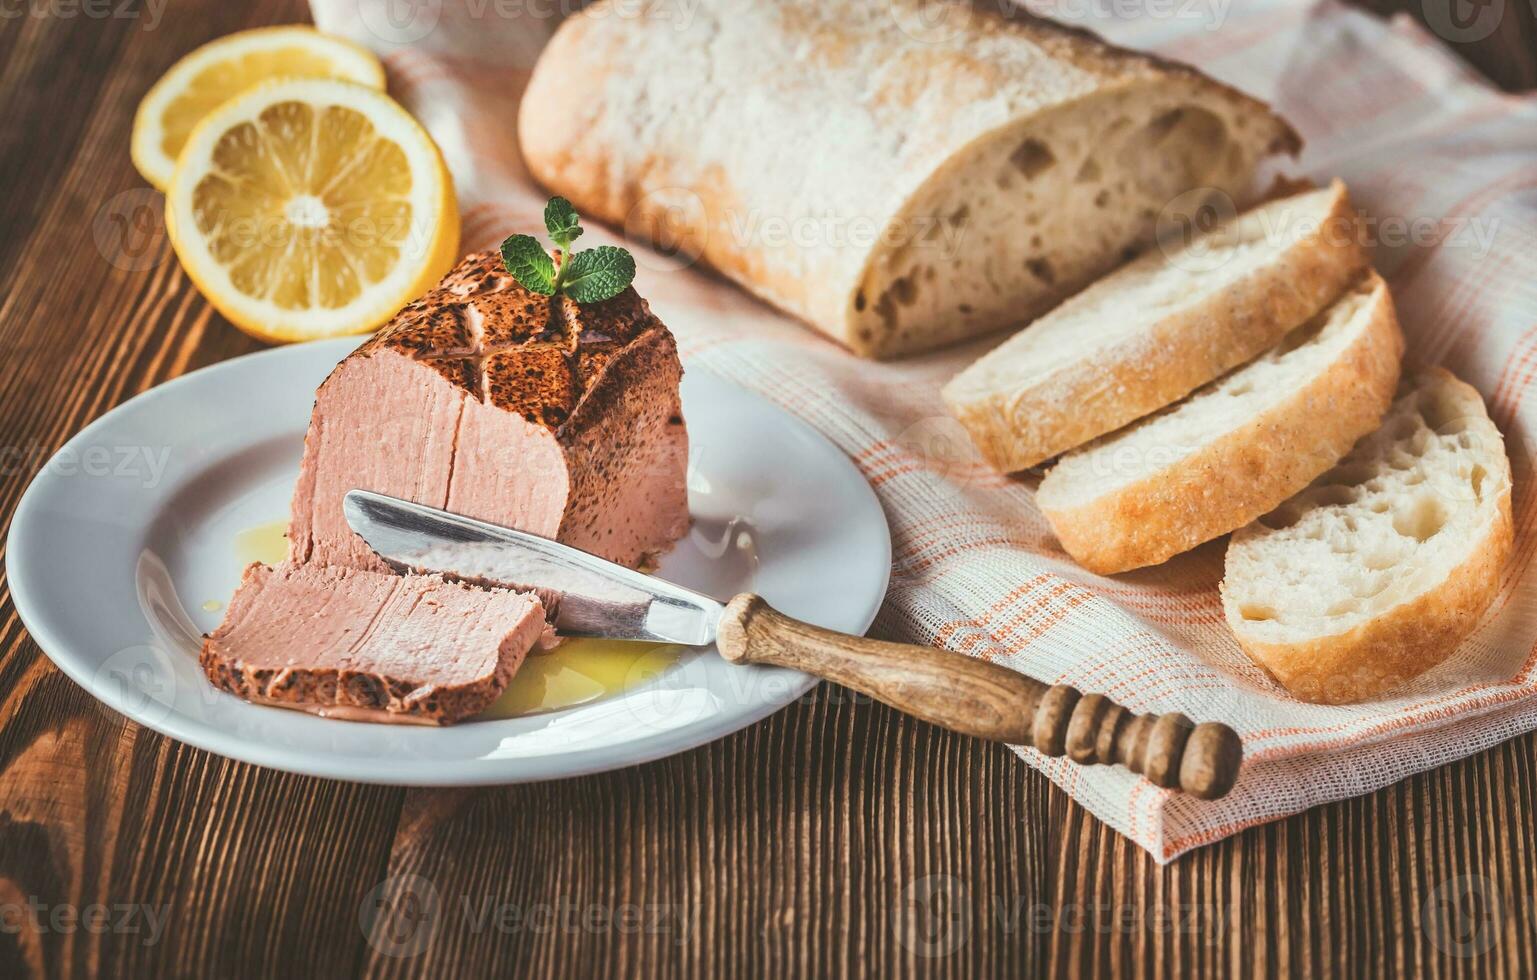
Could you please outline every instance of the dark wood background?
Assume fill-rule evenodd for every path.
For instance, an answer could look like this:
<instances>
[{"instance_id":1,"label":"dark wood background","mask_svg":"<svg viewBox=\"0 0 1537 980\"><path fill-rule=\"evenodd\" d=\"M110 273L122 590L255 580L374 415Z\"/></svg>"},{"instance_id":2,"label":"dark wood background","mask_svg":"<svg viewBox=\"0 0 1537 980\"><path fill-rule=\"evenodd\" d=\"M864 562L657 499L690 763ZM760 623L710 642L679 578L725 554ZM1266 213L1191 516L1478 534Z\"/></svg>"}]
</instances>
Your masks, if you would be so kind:
<instances>
[{"instance_id":1,"label":"dark wood background","mask_svg":"<svg viewBox=\"0 0 1537 980\"><path fill-rule=\"evenodd\" d=\"M828 687L752 729L673 759L588 779L485 790L422 791L352 785L265 771L182 746L111 714L58 672L25 633L4 589L0 606L0 974L233 975L729 974L1076 974L1239 975L1308 972L1537 976L1537 733L1375 793L1252 830L1161 868L1001 748L949 735ZM101 412L176 374L257 348L213 313L178 269L127 150L133 106L170 62L206 39L248 26L308 19L302 0L174 2L151 28L152 8L118 0L27 0L0 6L0 435L0 515L7 528L16 499L49 453ZM1463 52L1506 86L1537 86L1537 32L1528 0L1508 0L1498 29ZM51 912L96 904L109 905L108 932L46 923ZM134 906L165 907L162 932L151 943L147 920ZM394 930L367 935L360 922L381 906ZM31 898L44 905L42 929L19 918ZM1372 3L1427 12L1452 0ZM97 235L113 236L117 262L104 262Z\"/></svg>"}]
</instances>

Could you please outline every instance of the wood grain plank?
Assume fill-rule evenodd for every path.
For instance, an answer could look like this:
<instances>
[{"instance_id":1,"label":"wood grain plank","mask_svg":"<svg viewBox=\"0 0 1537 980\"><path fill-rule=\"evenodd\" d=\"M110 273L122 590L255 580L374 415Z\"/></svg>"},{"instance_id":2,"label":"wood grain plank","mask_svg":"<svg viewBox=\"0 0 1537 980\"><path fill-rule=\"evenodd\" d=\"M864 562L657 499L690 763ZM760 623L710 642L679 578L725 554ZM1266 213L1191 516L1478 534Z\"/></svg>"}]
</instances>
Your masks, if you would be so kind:
<instances>
[{"instance_id":1,"label":"wood grain plank","mask_svg":"<svg viewBox=\"0 0 1537 980\"><path fill-rule=\"evenodd\" d=\"M286 976L318 967L344 973L356 964L364 942L356 927L356 876L370 877L385 861L400 792L294 779L196 752L124 723L51 668L21 630L6 593L0 634L0 676L6 680L0 718L0 889L13 904L36 899L42 910L84 910L96 902L170 909L165 935L149 946L144 932L103 935L82 929L28 928L0 937L0 974L234 975L252 968ZM5 127L5 171L20 175L21 186L5 200L35 205L36 212L4 213L7 287L0 309L0 339L12 353L0 365L0 420L10 454L0 484L6 524L22 487L63 439L110 406L189 367L251 349L255 345L214 319L171 259L158 220L159 197L141 188L125 152L131 106L172 58L245 22L299 19L302 3L206 6L205 15L169 18L158 35L136 34L124 19L88 23L67 17L35 17L4 73L7 108L20 111L18 125ZM41 78L70 63L81 65L77 85L43 85ZM135 238L147 211L155 235ZM47 131L59 135L38 149L34 135Z\"/></svg>"},{"instance_id":2,"label":"wood grain plank","mask_svg":"<svg viewBox=\"0 0 1537 980\"><path fill-rule=\"evenodd\" d=\"M567 975L1262 976L1322 973L1528 977L1537 972L1537 734L1379 791L1249 831L1161 868L1004 750L939 732L843 690L825 687L763 723L715 744L640 768L564 782L479 790L397 790L281 775L180 746L103 710L51 666L21 628L0 572L0 912L37 898L46 911L99 904L167 908L162 934L32 928L0 931L0 976L477 975L512 973ZM0 25L0 170L8 177L0 224L0 442L12 452L0 469L0 530L45 454L106 409L168 377L257 347L210 311L176 267L154 218L159 205L127 164L128 111L165 65L203 40L243 26L305 19L301 0L243 3L174 3L153 32L132 21L42 17ZM1486 46L1501 79L1537 84L1531 19L1512 19Z\"/></svg>"},{"instance_id":3,"label":"wood grain plank","mask_svg":"<svg viewBox=\"0 0 1537 980\"><path fill-rule=\"evenodd\" d=\"M8 124L0 127L0 173L26 175L26 184L0 196L0 225L7 233L0 236L0 289L8 292L19 273L13 261L53 194L56 181L67 171L67 163L80 143L91 108L99 103L101 86L108 80L106 71L82 72L74 84L58 84L59 65L78 61L85 64L108 64L115 60L126 36L123 30L62 31L54 18L26 16L7 20L0 30L0 92L5 92ZM49 124L49 139L39 140L29 122L46 120Z\"/></svg>"},{"instance_id":4,"label":"wood grain plank","mask_svg":"<svg viewBox=\"0 0 1537 980\"><path fill-rule=\"evenodd\" d=\"M1023 915L1045 901L1037 881L1008 857L1029 852L1049 798L1006 752L921 725L840 689L823 688L779 716L713 745L659 763L584 779L502 789L409 792L389 866L390 921L377 927L367 972L379 976L447 973L473 962L495 973L527 966L585 975L657 974L880 975L972 975L1037 970L1042 946ZM396 940L412 945L414 956L400 957ZM433 918L415 918L422 906L438 910Z\"/></svg>"}]
</instances>

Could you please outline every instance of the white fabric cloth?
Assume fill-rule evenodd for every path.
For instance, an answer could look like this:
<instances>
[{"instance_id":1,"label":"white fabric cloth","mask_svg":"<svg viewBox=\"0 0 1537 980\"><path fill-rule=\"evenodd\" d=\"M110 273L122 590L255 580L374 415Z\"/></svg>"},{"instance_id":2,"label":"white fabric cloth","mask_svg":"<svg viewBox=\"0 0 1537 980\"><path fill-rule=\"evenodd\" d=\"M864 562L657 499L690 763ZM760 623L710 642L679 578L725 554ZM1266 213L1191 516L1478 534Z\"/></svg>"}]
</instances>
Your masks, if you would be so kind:
<instances>
[{"instance_id":1,"label":"white fabric cloth","mask_svg":"<svg viewBox=\"0 0 1537 980\"><path fill-rule=\"evenodd\" d=\"M1236 790L1222 801L1203 802L1171 794L1115 768L1082 769L1024 748L1016 751L1099 817L1163 861L1251 825L1374 789L1537 727L1537 579L1533 572L1532 450L1537 436L1537 397L1528 403L1537 369L1537 100L1500 94L1407 18L1388 23L1330 0L1199 0L1135 5L1039 0L1031 8L1088 26L1115 41L1181 59L1276 105L1308 140L1303 158L1283 171L1314 178L1343 177L1372 222L1377 266L1392 286L1408 334L1410 363L1442 363L1479 388L1507 439L1515 477L1516 551L1494 611L1449 662L1392 696L1345 708L1312 706L1291 699L1240 653L1224 624L1217 593L1224 545L1219 541L1157 568L1106 579L1082 571L1061 553L1023 483L998 476L981 463L938 399L939 386L986 344L885 365L861 361L718 279L633 246L642 268L636 285L679 337L687 369L713 372L760 392L811 423L847 452L874 486L890 520L895 552L892 586L874 631L878 635L940 645L1113 697L1138 711L1175 711L1232 724L1244 738L1248 761ZM532 183L518 158L514 122L518 97L561 3L500 3L496 0L311 0L318 26L379 51L388 66L391 92L421 119L445 151L459 189L466 251L492 246L508 233L540 229L544 193ZM1147 16L1117 20L1100 12L1132 6ZM613 240L613 233L593 227L587 240Z\"/></svg>"}]
</instances>

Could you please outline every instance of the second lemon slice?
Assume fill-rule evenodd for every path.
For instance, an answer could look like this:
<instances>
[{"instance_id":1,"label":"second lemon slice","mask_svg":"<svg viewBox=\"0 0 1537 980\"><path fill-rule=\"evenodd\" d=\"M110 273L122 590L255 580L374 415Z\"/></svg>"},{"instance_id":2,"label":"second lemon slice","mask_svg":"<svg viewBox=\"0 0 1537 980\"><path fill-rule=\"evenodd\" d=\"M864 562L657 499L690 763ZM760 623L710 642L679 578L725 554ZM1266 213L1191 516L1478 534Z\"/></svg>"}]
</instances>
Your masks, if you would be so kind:
<instances>
[{"instance_id":1,"label":"second lemon slice","mask_svg":"<svg viewBox=\"0 0 1537 980\"><path fill-rule=\"evenodd\" d=\"M134 165L151 184L162 191L168 186L177 156L194 127L218 105L254 85L278 77L311 76L349 80L381 90L385 88L385 74L379 60L359 46L300 24L242 31L205 44L176 62L144 97L135 115L131 147Z\"/></svg>"},{"instance_id":2,"label":"second lemon slice","mask_svg":"<svg viewBox=\"0 0 1537 980\"><path fill-rule=\"evenodd\" d=\"M194 130L181 154L167 193L166 217L172 243L188 275L215 306L237 326L267 341L307 340L372 330L443 276L457 259L459 220L451 179L435 144L415 120L388 96L362 85L327 79L302 78L273 81L249 90L213 110Z\"/></svg>"}]
</instances>

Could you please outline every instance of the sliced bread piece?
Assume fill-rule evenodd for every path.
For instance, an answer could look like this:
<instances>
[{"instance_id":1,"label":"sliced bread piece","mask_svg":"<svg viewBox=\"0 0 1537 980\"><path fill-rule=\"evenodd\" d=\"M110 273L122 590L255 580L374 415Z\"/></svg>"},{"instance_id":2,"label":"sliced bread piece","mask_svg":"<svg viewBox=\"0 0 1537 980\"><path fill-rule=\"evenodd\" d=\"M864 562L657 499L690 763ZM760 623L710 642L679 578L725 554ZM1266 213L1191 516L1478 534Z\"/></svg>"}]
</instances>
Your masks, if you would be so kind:
<instances>
[{"instance_id":1,"label":"sliced bread piece","mask_svg":"<svg viewBox=\"0 0 1537 980\"><path fill-rule=\"evenodd\" d=\"M1267 513L1339 461L1359 438L1375 429L1393 400L1404 343L1386 284L1373 272L1323 313L1289 335L1267 353L1170 407L1064 456L1041 482L1035 498L1068 553L1089 570L1109 574L1157 563L1242 526Z\"/></svg>"},{"instance_id":2,"label":"sliced bread piece","mask_svg":"<svg viewBox=\"0 0 1537 980\"><path fill-rule=\"evenodd\" d=\"M1439 664L1474 628L1497 594L1502 570L1512 550L1511 475L1501 435L1490 420L1479 393L1444 370L1433 369L1406 383L1379 430L1361 441L1342 462L1296 498L1232 536L1221 590L1225 615L1244 651L1302 700L1325 703L1352 703L1391 688Z\"/></svg>"},{"instance_id":3,"label":"sliced bread piece","mask_svg":"<svg viewBox=\"0 0 1537 980\"><path fill-rule=\"evenodd\" d=\"M1006 473L1028 468L1164 407L1273 346L1337 298L1368 266L1358 231L1358 217L1341 182L1272 202L1238 216L1180 246L1161 246L1084 290L964 370L944 388L944 400L990 462Z\"/></svg>"}]
</instances>

